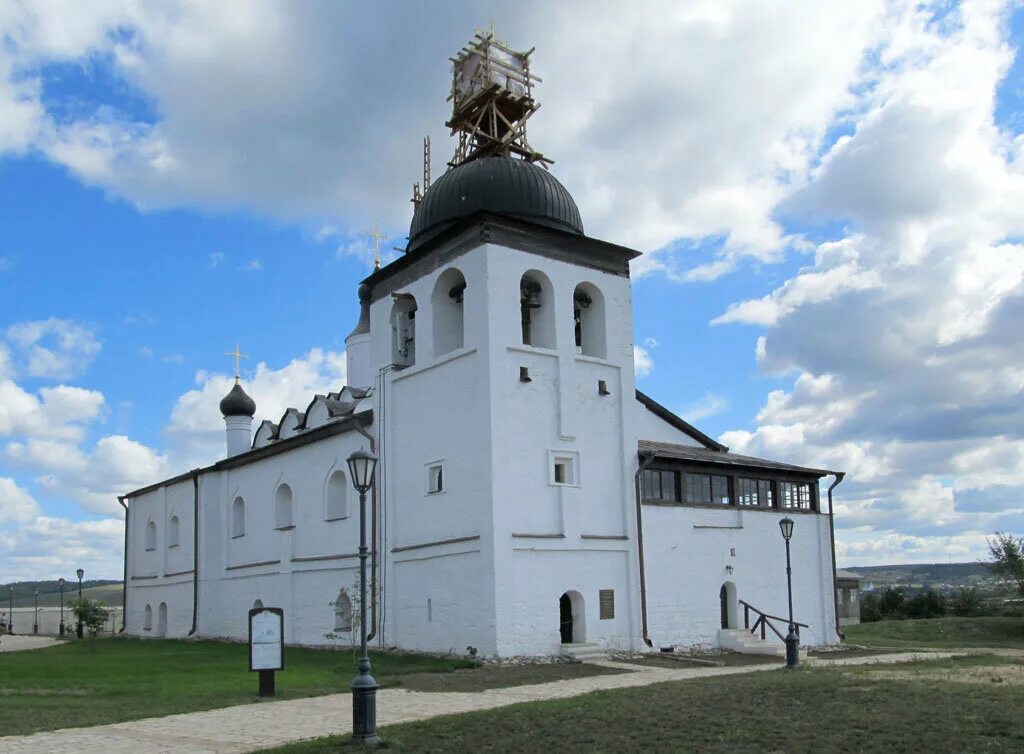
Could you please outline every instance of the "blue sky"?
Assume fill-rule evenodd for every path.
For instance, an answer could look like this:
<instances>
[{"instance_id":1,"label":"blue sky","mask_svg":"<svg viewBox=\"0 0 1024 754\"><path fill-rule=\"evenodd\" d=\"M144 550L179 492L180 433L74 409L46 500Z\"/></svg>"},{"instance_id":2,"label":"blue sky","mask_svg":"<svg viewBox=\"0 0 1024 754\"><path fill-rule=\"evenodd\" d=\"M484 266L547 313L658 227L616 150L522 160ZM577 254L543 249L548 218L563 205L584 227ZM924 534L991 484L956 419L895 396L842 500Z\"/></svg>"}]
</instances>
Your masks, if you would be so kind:
<instances>
[{"instance_id":1,"label":"blue sky","mask_svg":"<svg viewBox=\"0 0 1024 754\"><path fill-rule=\"evenodd\" d=\"M638 387L741 452L848 470L839 511L840 560L851 564L977 558L995 529L1024 531L1024 443L1020 435L1024 365L1012 333L1024 291L1021 239L1024 228L1022 13L1016 4L786 3L754 10L726 3L672 3L627 10L614 3L449 4L383 3L371 9L331 3L8 3L0 10L0 488L0 579L58 576L80 560L96 576L118 576L120 534L115 493L214 458L223 440L215 403L231 376L226 352L238 341L251 357L242 369L262 410L272 418L324 387L340 388L343 343L357 316L356 286L372 262L365 230L379 221L395 246L404 244L422 135L432 135L436 176L454 147L446 132L447 57L492 17L512 45L536 48L534 67L544 77L530 140L557 161L552 170L577 198L587 232L646 252L634 269L635 339L651 366L638 369Z\"/></svg>"}]
</instances>

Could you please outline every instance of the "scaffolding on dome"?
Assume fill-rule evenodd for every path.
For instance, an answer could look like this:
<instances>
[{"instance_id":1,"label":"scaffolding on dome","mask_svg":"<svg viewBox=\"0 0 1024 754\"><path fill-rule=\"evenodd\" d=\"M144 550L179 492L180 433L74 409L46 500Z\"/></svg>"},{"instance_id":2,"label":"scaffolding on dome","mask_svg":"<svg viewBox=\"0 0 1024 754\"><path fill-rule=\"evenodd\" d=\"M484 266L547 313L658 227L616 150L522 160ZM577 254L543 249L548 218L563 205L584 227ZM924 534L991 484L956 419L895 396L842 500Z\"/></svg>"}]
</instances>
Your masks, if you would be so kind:
<instances>
[{"instance_id":1,"label":"scaffolding on dome","mask_svg":"<svg viewBox=\"0 0 1024 754\"><path fill-rule=\"evenodd\" d=\"M534 48L524 52L515 51L498 39L493 24L488 32L477 31L472 40L452 60L452 88L448 100L453 102L452 116L446 124L459 139L454 157L448 164L453 167L484 156L514 154L529 162L538 162L545 167L552 162L529 144L526 133L526 122L539 107L532 95L533 84L542 80L530 72L529 58Z\"/></svg>"}]
</instances>

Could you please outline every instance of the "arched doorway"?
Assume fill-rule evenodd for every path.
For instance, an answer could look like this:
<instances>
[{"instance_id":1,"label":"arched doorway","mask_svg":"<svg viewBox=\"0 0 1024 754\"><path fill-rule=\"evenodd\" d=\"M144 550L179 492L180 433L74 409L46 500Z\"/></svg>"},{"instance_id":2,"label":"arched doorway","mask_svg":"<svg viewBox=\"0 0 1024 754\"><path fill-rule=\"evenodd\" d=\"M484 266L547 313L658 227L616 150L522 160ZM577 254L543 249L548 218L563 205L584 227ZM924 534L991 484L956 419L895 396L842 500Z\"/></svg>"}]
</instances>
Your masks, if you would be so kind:
<instances>
[{"instance_id":1,"label":"arched doorway","mask_svg":"<svg viewBox=\"0 0 1024 754\"><path fill-rule=\"evenodd\" d=\"M580 643L585 641L585 615L583 597L577 591L568 591L559 597L560 639L563 644Z\"/></svg>"},{"instance_id":2,"label":"arched doorway","mask_svg":"<svg viewBox=\"0 0 1024 754\"><path fill-rule=\"evenodd\" d=\"M738 625L738 606L735 585L731 582L725 582L720 589L720 610L721 628L725 629L736 628Z\"/></svg>"}]
</instances>

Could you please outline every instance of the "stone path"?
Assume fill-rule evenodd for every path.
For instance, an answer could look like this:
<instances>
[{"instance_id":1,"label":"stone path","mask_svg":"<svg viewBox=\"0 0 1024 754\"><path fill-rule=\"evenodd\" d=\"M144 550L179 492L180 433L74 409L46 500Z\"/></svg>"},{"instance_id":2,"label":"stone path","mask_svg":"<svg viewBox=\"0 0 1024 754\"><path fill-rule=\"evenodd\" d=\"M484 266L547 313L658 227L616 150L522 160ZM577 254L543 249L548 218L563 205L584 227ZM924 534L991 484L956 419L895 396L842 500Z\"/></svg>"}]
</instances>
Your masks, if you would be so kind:
<instances>
[{"instance_id":1,"label":"stone path","mask_svg":"<svg viewBox=\"0 0 1024 754\"><path fill-rule=\"evenodd\" d=\"M64 642L54 638L38 636L18 635L9 635L5 634L0 637L0 652L9 652L36 649L56 645Z\"/></svg>"},{"instance_id":2,"label":"stone path","mask_svg":"<svg viewBox=\"0 0 1024 754\"><path fill-rule=\"evenodd\" d=\"M96 752L107 754L140 754L144 752L209 753L246 752L311 738L350 732L352 725L349 693L294 700L243 705L214 710L86 728L74 728L19 737L0 737L1 754L50 754ZM387 726L451 714L490 709L518 703L572 697L599 690L636 687L670 681L778 670L778 665L669 669L598 660L601 666L635 671L630 673L574 679L472 693L420 692L389 688L378 692L378 726ZM925 658L943 658L955 655L951 652L893 654L814 662L821 665L890 664Z\"/></svg>"}]
</instances>

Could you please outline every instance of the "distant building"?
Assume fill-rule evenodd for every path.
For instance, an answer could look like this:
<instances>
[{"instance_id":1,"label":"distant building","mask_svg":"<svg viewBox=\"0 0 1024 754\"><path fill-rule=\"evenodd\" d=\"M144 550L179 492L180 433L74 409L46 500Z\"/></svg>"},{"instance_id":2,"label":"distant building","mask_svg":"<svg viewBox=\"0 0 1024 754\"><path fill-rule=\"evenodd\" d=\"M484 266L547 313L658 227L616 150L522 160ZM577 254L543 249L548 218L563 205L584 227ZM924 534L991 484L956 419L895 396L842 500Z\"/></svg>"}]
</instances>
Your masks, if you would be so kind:
<instances>
[{"instance_id":1,"label":"distant building","mask_svg":"<svg viewBox=\"0 0 1024 754\"><path fill-rule=\"evenodd\" d=\"M848 625L855 625L860 623L860 602L859 595L861 578L858 574L840 569L836 571L836 587L839 624L843 626Z\"/></svg>"}]
</instances>

